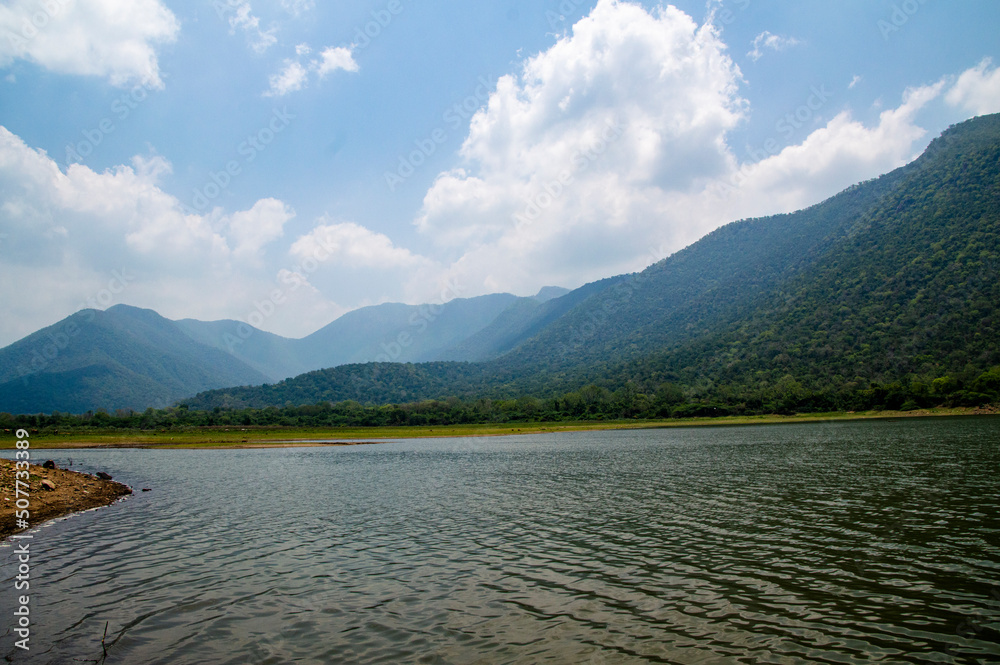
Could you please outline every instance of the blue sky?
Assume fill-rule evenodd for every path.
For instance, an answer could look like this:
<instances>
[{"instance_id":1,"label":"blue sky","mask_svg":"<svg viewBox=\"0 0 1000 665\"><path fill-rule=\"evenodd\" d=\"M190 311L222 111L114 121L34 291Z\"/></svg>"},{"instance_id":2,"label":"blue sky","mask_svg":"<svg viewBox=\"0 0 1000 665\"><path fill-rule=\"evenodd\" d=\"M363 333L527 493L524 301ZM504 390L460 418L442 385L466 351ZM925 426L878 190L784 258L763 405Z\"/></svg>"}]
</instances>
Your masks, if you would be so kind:
<instances>
[{"instance_id":1,"label":"blue sky","mask_svg":"<svg viewBox=\"0 0 1000 665\"><path fill-rule=\"evenodd\" d=\"M355 307L390 301L431 302L503 291L528 296L547 284L574 287L605 276L639 270L731 220L798 209L913 159L944 127L976 115L1000 111L1000 5L992 0L810 1L715 0L669 4L566 0L465 2L258 0L7 0L0 3L0 281L4 296L0 346L86 307L125 303L154 309L171 318L239 319L280 334L302 337Z\"/></svg>"}]
</instances>

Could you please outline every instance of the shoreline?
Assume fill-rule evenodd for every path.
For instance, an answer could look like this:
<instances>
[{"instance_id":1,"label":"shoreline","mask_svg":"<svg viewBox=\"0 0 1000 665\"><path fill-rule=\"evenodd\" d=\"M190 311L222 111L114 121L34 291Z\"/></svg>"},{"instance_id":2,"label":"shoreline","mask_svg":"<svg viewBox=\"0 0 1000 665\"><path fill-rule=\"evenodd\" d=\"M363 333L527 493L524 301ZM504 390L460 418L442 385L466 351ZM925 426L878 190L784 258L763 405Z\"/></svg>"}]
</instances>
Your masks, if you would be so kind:
<instances>
[{"instance_id":1,"label":"shoreline","mask_svg":"<svg viewBox=\"0 0 1000 665\"><path fill-rule=\"evenodd\" d=\"M841 412L811 414L750 416L659 420L571 421L361 428L298 428L294 427L240 428L230 427L196 428L188 430L76 432L32 432L32 448L37 449L249 449L367 445L402 439L427 438L459 438L505 436L560 432L703 427L725 427L916 418L932 418L998 415L1000 408L994 406L985 408L941 408L901 412L897 411ZM13 450L13 443L4 441L0 450Z\"/></svg>"},{"instance_id":2,"label":"shoreline","mask_svg":"<svg viewBox=\"0 0 1000 665\"><path fill-rule=\"evenodd\" d=\"M121 483L62 468L47 469L40 465L29 464L29 518L27 528L18 528L16 522L15 461L0 457L0 542L19 532L31 530L53 519L80 512L113 504L120 499L133 493L131 488ZM44 489L41 481L49 481L55 489Z\"/></svg>"},{"instance_id":3,"label":"shoreline","mask_svg":"<svg viewBox=\"0 0 1000 665\"><path fill-rule=\"evenodd\" d=\"M782 416L776 415L647 421L590 421L527 423L514 423L515 427L492 424L375 428L338 428L330 429L276 428L246 429L218 428L150 433L106 432L96 436L88 433L32 433L32 449L193 449L212 450L326 447L372 445L403 439L491 437L551 433L645 429L720 427L847 422L920 418L924 419L1000 415L998 407L974 409L939 409L904 412L851 412ZM28 528L17 529L15 519L15 460L0 457L0 541L59 517L110 505L134 492L132 488L117 482L66 469L45 469L42 465L29 464L30 518ZM42 490L41 480L48 480L55 485L55 490ZM0 450L14 450L11 446Z\"/></svg>"}]
</instances>

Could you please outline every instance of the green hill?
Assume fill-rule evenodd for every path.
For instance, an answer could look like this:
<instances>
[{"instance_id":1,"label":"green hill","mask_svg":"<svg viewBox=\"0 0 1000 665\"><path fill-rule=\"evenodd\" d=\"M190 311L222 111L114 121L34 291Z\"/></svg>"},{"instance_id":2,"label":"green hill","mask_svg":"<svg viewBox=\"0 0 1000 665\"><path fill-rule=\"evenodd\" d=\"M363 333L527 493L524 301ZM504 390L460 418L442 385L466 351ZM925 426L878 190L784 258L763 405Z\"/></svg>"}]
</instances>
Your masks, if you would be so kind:
<instances>
[{"instance_id":1,"label":"green hill","mask_svg":"<svg viewBox=\"0 0 1000 665\"><path fill-rule=\"evenodd\" d=\"M118 305L106 311L86 310L25 338L0 351L0 412L29 413L64 411L79 413L90 410L143 409L152 406L165 406L193 393L229 385L259 384L267 379L264 375L222 351L192 341L175 322L167 320L153 311Z\"/></svg>"},{"instance_id":2,"label":"green hill","mask_svg":"<svg viewBox=\"0 0 1000 665\"><path fill-rule=\"evenodd\" d=\"M171 322L152 311L121 305L105 311L85 310L0 350L0 412L30 413L59 411L77 413L101 409L162 407L206 389L271 382L322 368L350 362L436 360L484 328L509 309L525 305L541 307L563 291L552 286L531 299L502 294L452 300L442 305L385 304L354 310L302 340L281 337L232 320L206 322L189 319Z\"/></svg>"},{"instance_id":3,"label":"green hill","mask_svg":"<svg viewBox=\"0 0 1000 665\"><path fill-rule=\"evenodd\" d=\"M915 382L931 390L932 381L949 375L969 380L1000 361L1000 116L989 116L951 128L907 172L905 180L879 200L828 249L808 272L794 277L751 314L693 343L662 352L629 370L648 376L654 366L688 384L705 375L728 385L773 384L790 375L808 390L856 390L872 383Z\"/></svg>"},{"instance_id":4,"label":"green hill","mask_svg":"<svg viewBox=\"0 0 1000 665\"><path fill-rule=\"evenodd\" d=\"M973 386L982 372L1000 363L997 339L1000 264L1000 115L972 119L949 129L915 162L882 177L852 187L826 201L799 212L732 223L640 273L595 284L550 301L549 308L520 304L454 349L455 359L495 358L475 364L451 363L405 367L350 365L320 372L294 379L273 386L211 392L190 401L193 406L303 404L327 399L382 403L451 396L552 397L590 384L652 396L672 385L688 403L723 403L740 408L849 405L876 384L905 398Z\"/></svg>"},{"instance_id":5,"label":"green hill","mask_svg":"<svg viewBox=\"0 0 1000 665\"><path fill-rule=\"evenodd\" d=\"M437 354L437 360L466 361L482 361L496 358L516 347L557 320L589 297L622 281L625 277L615 277L592 283L570 292L559 293L544 289L541 293L554 294L553 298L545 299L539 297L519 299L504 310L487 326L451 347Z\"/></svg>"}]
</instances>

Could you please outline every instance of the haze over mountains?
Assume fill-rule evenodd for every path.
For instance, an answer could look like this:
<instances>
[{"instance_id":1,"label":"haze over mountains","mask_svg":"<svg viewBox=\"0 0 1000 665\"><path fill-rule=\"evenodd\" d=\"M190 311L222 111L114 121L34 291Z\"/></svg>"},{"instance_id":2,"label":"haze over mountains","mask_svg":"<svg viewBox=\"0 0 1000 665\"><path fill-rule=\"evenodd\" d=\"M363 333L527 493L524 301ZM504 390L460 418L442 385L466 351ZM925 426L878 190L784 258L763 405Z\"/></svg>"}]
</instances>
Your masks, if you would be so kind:
<instances>
[{"instance_id":1,"label":"haze over mountains","mask_svg":"<svg viewBox=\"0 0 1000 665\"><path fill-rule=\"evenodd\" d=\"M288 339L233 320L207 322L190 319L171 321L150 310L119 304L105 311L86 309L0 350L0 412L31 413L58 411L76 413L92 410L163 408L178 400L212 388L269 383L317 369L369 361L414 362L438 360L478 360L491 357L492 337L485 329L509 308L520 314L538 309L548 300L568 292L565 288L547 287L534 297L522 298L505 293L450 301L444 304L415 306L391 303L354 310L303 339Z\"/></svg>"},{"instance_id":2,"label":"haze over mountains","mask_svg":"<svg viewBox=\"0 0 1000 665\"><path fill-rule=\"evenodd\" d=\"M667 384L683 387L689 397L732 395L751 401L776 390L853 390L875 381L932 380L945 374L974 374L1000 363L1000 314L1000 115L979 117L948 129L913 163L796 213L734 222L637 274L607 278L567 293L545 290L534 299L501 294L453 301L442 307L387 305L354 311L302 340L288 340L232 322L167 321L153 312L124 307L84 312L0 350L0 411L21 412L159 406L212 389L186 401L193 408L260 406L351 400L385 403L449 397L553 395L593 383L613 389L628 385L650 393ZM46 348L58 350L51 360L44 355ZM274 379L307 373L278 383Z\"/></svg>"}]
</instances>

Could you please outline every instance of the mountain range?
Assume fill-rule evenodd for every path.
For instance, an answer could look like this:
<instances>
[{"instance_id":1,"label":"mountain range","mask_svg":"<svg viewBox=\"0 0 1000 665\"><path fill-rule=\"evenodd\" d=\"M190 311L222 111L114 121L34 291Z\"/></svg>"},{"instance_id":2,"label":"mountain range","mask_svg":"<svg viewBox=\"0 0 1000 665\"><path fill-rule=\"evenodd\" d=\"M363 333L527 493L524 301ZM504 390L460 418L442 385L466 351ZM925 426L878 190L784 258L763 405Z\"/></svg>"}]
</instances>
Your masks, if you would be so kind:
<instances>
[{"instance_id":1,"label":"mountain range","mask_svg":"<svg viewBox=\"0 0 1000 665\"><path fill-rule=\"evenodd\" d=\"M553 396L589 385L649 393L670 389L687 399L772 404L776 395L850 393L877 383L908 382L935 387L935 381L971 379L1000 362L1000 115L978 117L948 129L916 161L798 212L730 223L641 272L604 279L569 292L545 290L534 299L500 294L430 306L383 305L350 313L303 340L288 340L232 322L167 321L148 311L116 307L105 312L85 311L0 351L0 410L13 412L157 406L182 398L192 408L229 408L354 400L364 403L394 403L451 397ZM76 320L79 331L71 336L66 328Z\"/></svg>"},{"instance_id":2,"label":"mountain range","mask_svg":"<svg viewBox=\"0 0 1000 665\"><path fill-rule=\"evenodd\" d=\"M168 320L152 310L118 304L104 311L86 309L0 350L0 412L19 413L81 412L96 410L162 408L200 392L221 387L266 384L317 369L370 361L415 362L441 360L477 360L487 357L492 339L489 335L475 337L507 310L531 311L568 291L559 287L547 287L533 297L521 298L505 293L450 301L444 304L415 306L390 303L353 310L303 339L290 339L266 332L239 321Z\"/></svg>"}]
</instances>

